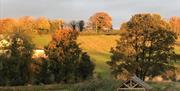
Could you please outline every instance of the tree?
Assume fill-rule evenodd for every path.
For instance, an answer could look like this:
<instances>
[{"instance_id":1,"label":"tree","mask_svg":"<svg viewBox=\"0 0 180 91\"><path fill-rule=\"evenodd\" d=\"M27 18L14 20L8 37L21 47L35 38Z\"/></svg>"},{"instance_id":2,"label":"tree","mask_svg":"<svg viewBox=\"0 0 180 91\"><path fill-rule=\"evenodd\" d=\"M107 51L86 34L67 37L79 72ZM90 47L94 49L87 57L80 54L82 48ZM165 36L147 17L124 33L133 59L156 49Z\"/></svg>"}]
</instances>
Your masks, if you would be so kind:
<instances>
[{"instance_id":1,"label":"tree","mask_svg":"<svg viewBox=\"0 0 180 91\"><path fill-rule=\"evenodd\" d=\"M16 19L10 18L7 18L0 20L0 33L10 33L15 32L12 30L17 30L18 26L19 28L18 21Z\"/></svg>"},{"instance_id":2,"label":"tree","mask_svg":"<svg viewBox=\"0 0 180 91\"><path fill-rule=\"evenodd\" d=\"M55 32L57 30L63 29L64 25L64 21L60 19L56 19L54 20L49 20L50 26L50 28L51 32Z\"/></svg>"},{"instance_id":3,"label":"tree","mask_svg":"<svg viewBox=\"0 0 180 91\"><path fill-rule=\"evenodd\" d=\"M84 53L80 54L82 55L81 58L80 62L79 62L77 71L79 78L84 79L88 79L88 78L93 76L93 72L94 68L95 67L93 63L91 62L90 57L85 51Z\"/></svg>"},{"instance_id":4,"label":"tree","mask_svg":"<svg viewBox=\"0 0 180 91\"><path fill-rule=\"evenodd\" d=\"M83 53L80 47L79 49L79 44L76 43L78 32L69 28L68 28L61 30L57 30L53 36L52 35L52 40L49 44L49 45L45 47L45 52L49 59L49 68L51 72L54 76L54 81L58 83L62 83L61 82L65 83L76 82L87 79L87 78L91 77L94 69L94 65L93 64L90 60L89 56L86 54L85 56L84 51ZM83 69L88 71L86 72L88 73L81 73L84 72Z\"/></svg>"},{"instance_id":5,"label":"tree","mask_svg":"<svg viewBox=\"0 0 180 91\"><path fill-rule=\"evenodd\" d=\"M112 74L114 74L116 78L119 75L123 74L124 72L128 72L128 74L135 75L136 75L143 80L145 79L145 76L152 77L156 76L168 70L173 70L174 68L173 64L172 64L175 57L173 56L175 55L174 48L173 46L177 37L175 33L171 31L171 28L169 24L161 18L161 16L154 14L136 14L124 25L122 26L125 30L121 35L120 39L117 42L117 46L111 49L112 56L110 61L108 61L108 65L110 65L112 70Z\"/></svg>"},{"instance_id":6,"label":"tree","mask_svg":"<svg viewBox=\"0 0 180 91\"><path fill-rule=\"evenodd\" d=\"M32 59L31 59L33 51L33 45L28 37L20 33L12 33L14 34L10 34L6 39L9 44L5 46L1 46L1 49L5 50L0 54L0 61L1 65L0 74L1 72L0 77L2 77L3 81L2 80L1 85L23 85L27 83L30 79L30 71L29 64L30 64Z\"/></svg>"},{"instance_id":7,"label":"tree","mask_svg":"<svg viewBox=\"0 0 180 91\"><path fill-rule=\"evenodd\" d=\"M88 26L92 28L92 29L97 31L97 32L101 31L105 31L106 32L112 29L112 19L107 13L103 12L99 12L90 17L89 21L89 25Z\"/></svg>"},{"instance_id":8,"label":"tree","mask_svg":"<svg viewBox=\"0 0 180 91\"><path fill-rule=\"evenodd\" d=\"M37 21L36 24L37 22L36 28L37 26L38 31L40 34L43 33L48 33L50 29L50 25L48 20L44 17L40 17Z\"/></svg>"},{"instance_id":9,"label":"tree","mask_svg":"<svg viewBox=\"0 0 180 91\"><path fill-rule=\"evenodd\" d=\"M22 32L26 32L30 33L35 31L35 27L36 23L35 25L35 19L33 17L27 16L23 16L25 17L21 17L18 21L19 23L19 27Z\"/></svg>"},{"instance_id":10,"label":"tree","mask_svg":"<svg viewBox=\"0 0 180 91\"><path fill-rule=\"evenodd\" d=\"M40 58L36 58L32 65L33 67L30 68L34 68L34 72L31 73L33 73L34 81L33 83L40 84L41 83L46 84L50 84L52 82L51 79L51 73L49 69L49 60L41 57Z\"/></svg>"},{"instance_id":11,"label":"tree","mask_svg":"<svg viewBox=\"0 0 180 91\"><path fill-rule=\"evenodd\" d=\"M77 26L77 22L75 21L71 21L70 23L70 27L74 30L76 30Z\"/></svg>"},{"instance_id":12,"label":"tree","mask_svg":"<svg viewBox=\"0 0 180 91\"><path fill-rule=\"evenodd\" d=\"M179 36L180 32L180 17L177 17L175 16L171 18L170 19L169 21L174 32L178 34Z\"/></svg>"},{"instance_id":13,"label":"tree","mask_svg":"<svg viewBox=\"0 0 180 91\"><path fill-rule=\"evenodd\" d=\"M81 19L78 23L78 27L80 32L82 32L84 28L85 22L82 20Z\"/></svg>"}]
</instances>

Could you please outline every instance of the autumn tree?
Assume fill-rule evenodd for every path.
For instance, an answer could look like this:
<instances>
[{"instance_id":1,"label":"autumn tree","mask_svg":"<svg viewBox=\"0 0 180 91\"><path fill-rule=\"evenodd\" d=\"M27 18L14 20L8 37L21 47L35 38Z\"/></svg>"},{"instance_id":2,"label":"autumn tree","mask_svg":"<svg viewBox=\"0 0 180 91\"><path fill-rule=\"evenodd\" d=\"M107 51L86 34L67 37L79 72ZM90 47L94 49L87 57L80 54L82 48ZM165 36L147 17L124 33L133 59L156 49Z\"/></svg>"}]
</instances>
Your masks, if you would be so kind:
<instances>
[{"instance_id":1,"label":"autumn tree","mask_svg":"<svg viewBox=\"0 0 180 91\"><path fill-rule=\"evenodd\" d=\"M36 23L36 27L38 31L38 33L41 33L39 34L44 33L48 33L50 29L50 25L48 19L44 18L46 17L41 17L39 18L38 18Z\"/></svg>"},{"instance_id":2,"label":"autumn tree","mask_svg":"<svg viewBox=\"0 0 180 91\"><path fill-rule=\"evenodd\" d=\"M19 18L18 23L19 21L19 28L22 32L26 32L30 33L35 31L35 25L36 27L35 20L33 17L28 16L24 16L24 17Z\"/></svg>"},{"instance_id":3,"label":"autumn tree","mask_svg":"<svg viewBox=\"0 0 180 91\"><path fill-rule=\"evenodd\" d=\"M61 19L56 19L54 20L49 20L50 26L50 30L51 32L55 32L57 30L63 29L64 25L64 21Z\"/></svg>"},{"instance_id":4,"label":"autumn tree","mask_svg":"<svg viewBox=\"0 0 180 91\"><path fill-rule=\"evenodd\" d=\"M95 30L97 32L102 31L106 32L110 30L112 30L112 19L107 13L103 12L99 12L95 14L89 18L89 21L88 26L92 28L91 29Z\"/></svg>"},{"instance_id":5,"label":"autumn tree","mask_svg":"<svg viewBox=\"0 0 180 91\"><path fill-rule=\"evenodd\" d=\"M10 33L14 32L15 29L16 31L19 26L18 23L19 25L18 20L11 18L3 18L5 19L1 19L0 22L0 33Z\"/></svg>"},{"instance_id":6,"label":"autumn tree","mask_svg":"<svg viewBox=\"0 0 180 91\"><path fill-rule=\"evenodd\" d=\"M2 52L0 54L0 85L23 85L29 82L30 78L30 71L29 64L30 64L32 59L33 47L34 47L29 38L23 34L14 32L16 33L9 34L8 37L3 38L2 41L6 41L7 42L2 42L0 43L5 45L0 47Z\"/></svg>"},{"instance_id":7,"label":"autumn tree","mask_svg":"<svg viewBox=\"0 0 180 91\"><path fill-rule=\"evenodd\" d=\"M116 77L124 73L127 73L131 75L136 75L143 80L144 80L146 76L151 77L157 76L158 75L166 71L171 69L173 70L174 69L173 62L175 53L174 50L174 46L173 48L176 39L176 35L173 31L172 33L169 23L162 19L160 15L152 14L137 14L133 16L132 17L132 18L122 26L124 30L126 31L122 33L120 38L117 42L117 46L111 49L112 56L110 61L108 61L108 66L109 64L112 70L112 74Z\"/></svg>"},{"instance_id":8,"label":"autumn tree","mask_svg":"<svg viewBox=\"0 0 180 91\"><path fill-rule=\"evenodd\" d=\"M76 43L78 32L70 28L66 28L66 29L56 31L54 35L52 36L52 40L49 44L49 45L45 47L45 52L49 59L50 66L49 67L49 68L51 72L54 76L54 81L58 83L62 83L60 82L66 83L82 81L87 79L90 77L92 77L92 74L94 69L94 65L91 61L88 55L83 53L80 47L79 49L79 44Z\"/></svg>"},{"instance_id":9,"label":"autumn tree","mask_svg":"<svg viewBox=\"0 0 180 91\"><path fill-rule=\"evenodd\" d=\"M174 32L178 34L179 36L180 32L180 17L172 17L169 21Z\"/></svg>"}]
</instances>

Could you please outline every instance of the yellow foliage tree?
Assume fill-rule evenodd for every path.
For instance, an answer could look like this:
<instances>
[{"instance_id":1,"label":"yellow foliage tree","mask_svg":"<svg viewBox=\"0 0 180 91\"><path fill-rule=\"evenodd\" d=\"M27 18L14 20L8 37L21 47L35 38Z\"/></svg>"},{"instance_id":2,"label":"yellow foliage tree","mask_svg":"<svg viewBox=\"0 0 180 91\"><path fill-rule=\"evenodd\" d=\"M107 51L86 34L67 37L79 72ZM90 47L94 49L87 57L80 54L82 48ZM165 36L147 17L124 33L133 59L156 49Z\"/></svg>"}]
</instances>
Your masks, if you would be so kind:
<instances>
[{"instance_id":1,"label":"yellow foliage tree","mask_svg":"<svg viewBox=\"0 0 180 91\"><path fill-rule=\"evenodd\" d=\"M47 19L44 17L40 17L39 19L38 17L37 24L37 28L39 33L45 33L49 32L50 28L50 25L48 19Z\"/></svg>"},{"instance_id":2,"label":"yellow foliage tree","mask_svg":"<svg viewBox=\"0 0 180 91\"><path fill-rule=\"evenodd\" d=\"M36 23L35 25L35 19L33 17L29 16L25 16L20 18L19 19L19 26L22 31L30 32L34 32L35 31L35 27Z\"/></svg>"}]
</instances>

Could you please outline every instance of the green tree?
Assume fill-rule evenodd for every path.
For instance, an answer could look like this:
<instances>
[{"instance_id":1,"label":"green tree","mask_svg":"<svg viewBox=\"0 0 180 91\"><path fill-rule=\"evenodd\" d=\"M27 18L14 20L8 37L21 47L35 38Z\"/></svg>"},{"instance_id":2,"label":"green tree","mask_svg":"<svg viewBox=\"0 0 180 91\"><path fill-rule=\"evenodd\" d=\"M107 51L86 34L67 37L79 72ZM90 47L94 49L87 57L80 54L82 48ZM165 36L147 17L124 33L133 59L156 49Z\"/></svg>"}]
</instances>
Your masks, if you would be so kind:
<instances>
[{"instance_id":1,"label":"green tree","mask_svg":"<svg viewBox=\"0 0 180 91\"><path fill-rule=\"evenodd\" d=\"M51 73L49 69L49 60L41 57L36 59L35 59L33 63L33 66L37 66L35 67L34 68L35 73L34 71L33 73L33 77L35 78L33 78L34 82L32 83L38 84L43 83L44 84L48 84L52 82L51 77Z\"/></svg>"},{"instance_id":2,"label":"green tree","mask_svg":"<svg viewBox=\"0 0 180 91\"><path fill-rule=\"evenodd\" d=\"M30 79L30 75L29 71L30 69L29 64L30 64L32 59L31 59L33 51L33 45L28 37L19 33L15 33L8 35L8 37L4 40L8 40L6 41L9 42L9 45L5 46L1 46L1 49L3 49L3 52L0 53L1 57L0 55L0 62L1 65L0 74L1 72L0 77L2 77L3 81L2 80L1 85L23 85L27 83Z\"/></svg>"},{"instance_id":3,"label":"green tree","mask_svg":"<svg viewBox=\"0 0 180 91\"><path fill-rule=\"evenodd\" d=\"M77 25L78 25L79 31L82 32L84 28L85 22L82 20L80 20Z\"/></svg>"},{"instance_id":4,"label":"green tree","mask_svg":"<svg viewBox=\"0 0 180 91\"><path fill-rule=\"evenodd\" d=\"M77 37L78 36L77 31L76 31L69 28L65 29L56 31L54 35L53 36L52 40L46 48L45 46L45 52L49 59L49 68L51 72L54 76L54 81L58 83L62 83L61 82L65 83L76 82L87 79L88 78L92 75L94 67L94 66L87 55L88 54L84 55L81 49L80 47L79 49L79 44L76 43ZM84 71L81 69L85 69L87 70L87 74L85 73L81 73ZM85 59L86 57L86 61ZM81 64L83 65L80 65Z\"/></svg>"},{"instance_id":5,"label":"green tree","mask_svg":"<svg viewBox=\"0 0 180 91\"><path fill-rule=\"evenodd\" d=\"M83 79L83 80L88 79L90 79L88 78L93 76L93 72L94 68L95 67L93 62L91 62L90 57L86 52L84 53L82 53L80 62L78 63L78 67L77 71L79 78Z\"/></svg>"},{"instance_id":6,"label":"green tree","mask_svg":"<svg viewBox=\"0 0 180 91\"><path fill-rule=\"evenodd\" d=\"M132 75L136 75L142 79L143 81L146 77L144 76L153 77L162 73L166 71L174 68L173 64L172 64L175 57L174 56L175 54L173 45L174 45L176 38L177 38L175 33L171 31L171 28L169 24L158 15L154 14L136 14L127 22L122 26L125 31L122 33L120 38L117 42L117 46L113 48L112 48L110 52L112 53L111 60L107 63L111 66L112 72L115 76L116 77L121 74L125 72L127 72Z\"/></svg>"}]
</instances>

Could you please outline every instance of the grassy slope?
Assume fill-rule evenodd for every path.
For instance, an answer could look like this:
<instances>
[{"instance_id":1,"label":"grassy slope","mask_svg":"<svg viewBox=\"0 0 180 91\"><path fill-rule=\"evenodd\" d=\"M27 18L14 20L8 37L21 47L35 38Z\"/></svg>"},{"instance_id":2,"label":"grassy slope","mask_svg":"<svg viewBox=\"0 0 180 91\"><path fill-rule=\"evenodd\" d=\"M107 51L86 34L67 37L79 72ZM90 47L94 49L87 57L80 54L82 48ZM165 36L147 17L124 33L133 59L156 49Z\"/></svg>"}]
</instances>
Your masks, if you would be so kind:
<instances>
[{"instance_id":1,"label":"grassy slope","mask_svg":"<svg viewBox=\"0 0 180 91\"><path fill-rule=\"evenodd\" d=\"M83 50L84 51L88 52L90 55L92 60L95 62L96 66L95 72L99 75L106 78L109 77L110 73L109 67L106 63L106 61L110 60L110 52L109 54L110 49L116 45L116 40L118 40L119 36L117 35L80 35L78 38L77 42L81 45L80 46ZM35 35L37 36L33 36L32 42L33 41L37 48L43 48L43 46L47 45L51 40L51 35ZM179 54L180 54L180 39L178 39L176 43L175 50L176 53ZM178 59L177 63L179 67L180 64L180 61Z\"/></svg>"},{"instance_id":2,"label":"grassy slope","mask_svg":"<svg viewBox=\"0 0 180 91\"><path fill-rule=\"evenodd\" d=\"M90 54L92 60L95 62L96 66L96 70L95 70L98 74L99 75L103 77L108 77L110 73L109 67L106 63L106 61L110 60L110 54L109 52L112 46L113 48L116 44L116 40L120 37L116 36L109 35L109 36L104 35L100 35L96 36L90 35L92 36L79 36L78 41L78 42L82 44L79 46Z\"/></svg>"},{"instance_id":3,"label":"grassy slope","mask_svg":"<svg viewBox=\"0 0 180 91\"><path fill-rule=\"evenodd\" d=\"M80 35L77 41L79 44L80 42L80 46L83 50L84 51L88 52L90 55L92 60L95 62L96 66L95 72L99 75L104 78L109 78L110 74L110 70L107 64L106 65L106 61L110 60L110 54L109 52L111 47L114 47L116 44L116 40L120 37L116 35L84 35ZM51 36L49 35L45 35L37 36L39 35L35 36L34 35L33 41L36 45L36 47L41 48L45 45L47 45L51 39ZM157 89L162 89L166 87L168 87L167 84L170 85L174 83L151 83L151 85ZM176 45L175 48L176 53L180 54L180 45ZM180 89L179 83L178 83L176 88ZM178 67L180 67L179 61L177 64ZM180 39L179 40L178 38L177 43L180 43Z\"/></svg>"},{"instance_id":4,"label":"grassy slope","mask_svg":"<svg viewBox=\"0 0 180 91\"><path fill-rule=\"evenodd\" d=\"M113 48L116 44L116 40L120 37L116 35L107 35L109 36L105 35L81 35L83 36L79 36L77 41L80 45L80 46L83 50L84 51L88 52L88 54L89 54L91 58L94 62L96 66L95 72L102 77L105 78L109 77L110 73L109 67L106 63L106 61L110 60L110 54L109 52L112 46ZM43 48L43 46L47 45L50 41L51 40L51 36L49 35L38 35L34 36L32 41L33 41L37 48Z\"/></svg>"}]
</instances>

